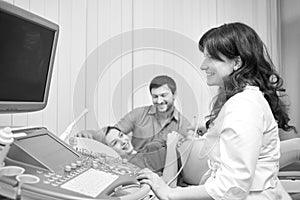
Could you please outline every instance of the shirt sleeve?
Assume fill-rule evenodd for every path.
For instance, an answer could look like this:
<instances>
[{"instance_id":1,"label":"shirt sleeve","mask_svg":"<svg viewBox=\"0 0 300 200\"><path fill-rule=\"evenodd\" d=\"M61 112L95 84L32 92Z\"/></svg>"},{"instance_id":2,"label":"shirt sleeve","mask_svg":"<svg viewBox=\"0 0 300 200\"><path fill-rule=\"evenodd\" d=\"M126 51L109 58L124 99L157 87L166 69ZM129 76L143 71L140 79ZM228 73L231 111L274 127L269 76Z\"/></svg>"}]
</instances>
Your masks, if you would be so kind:
<instances>
[{"instance_id":1,"label":"shirt sleeve","mask_svg":"<svg viewBox=\"0 0 300 200\"><path fill-rule=\"evenodd\" d=\"M255 171L257 162L262 144L263 134L263 111L257 103L245 98L239 98L238 101L232 101L224 105L224 120L222 125L221 123L220 144L220 165L218 169L215 173L215 177L205 183L205 187L208 193L215 199L231 199L229 200L244 199L247 195L251 186Z\"/></svg>"},{"instance_id":2,"label":"shirt sleeve","mask_svg":"<svg viewBox=\"0 0 300 200\"><path fill-rule=\"evenodd\" d=\"M184 137L188 136L189 127L190 128L192 127L190 122L181 114L180 115L179 130L178 132L184 136L186 136Z\"/></svg>"},{"instance_id":3,"label":"shirt sleeve","mask_svg":"<svg viewBox=\"0 0 300 200\"><path fill-rule=\"evenodd\" d=\"M134 129L136 122L137 118L138 119L141 108L136 108L138 109L135 109L126 114L124 117L119 120L115 126L119 128L123 132L127 134L134 130Z\"/></svg>"}]
</instances>

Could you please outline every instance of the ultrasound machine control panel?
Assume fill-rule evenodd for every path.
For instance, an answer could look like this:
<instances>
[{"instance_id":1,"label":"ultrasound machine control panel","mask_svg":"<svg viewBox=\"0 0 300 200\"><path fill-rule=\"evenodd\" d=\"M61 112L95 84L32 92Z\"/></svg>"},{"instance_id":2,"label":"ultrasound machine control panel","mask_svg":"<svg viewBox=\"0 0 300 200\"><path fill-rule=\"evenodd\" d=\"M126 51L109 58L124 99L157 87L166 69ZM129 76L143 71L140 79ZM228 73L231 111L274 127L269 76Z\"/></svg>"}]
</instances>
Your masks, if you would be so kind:
<instances>
[{"instance_id":1,"label":"ultrasound machine control panel","mask_svg":"<svg viewBox=\"0 0 300 200\"><path fill-rule=\"evenodd\" d=\"M43 127L27 129L12 132L14 133L26 132L26 136L17 138L11 146L5 161L5 166L15 166L26 169L24 174L34 175L39 181L33 184L28 184L24 183L19 189L21 198L25 200L29 199L58 200L56 199L73 200L86 200L99 199L126 200L147 199L150 188L149 186L138 182L135 175L139 168L136 166L119 158L112 157L103 153L95 153L84 150L75 150L56 136ZM17 189L20 184L14 175L0 175L0 194L15 199Z\"/></svg>"}]
</instances>

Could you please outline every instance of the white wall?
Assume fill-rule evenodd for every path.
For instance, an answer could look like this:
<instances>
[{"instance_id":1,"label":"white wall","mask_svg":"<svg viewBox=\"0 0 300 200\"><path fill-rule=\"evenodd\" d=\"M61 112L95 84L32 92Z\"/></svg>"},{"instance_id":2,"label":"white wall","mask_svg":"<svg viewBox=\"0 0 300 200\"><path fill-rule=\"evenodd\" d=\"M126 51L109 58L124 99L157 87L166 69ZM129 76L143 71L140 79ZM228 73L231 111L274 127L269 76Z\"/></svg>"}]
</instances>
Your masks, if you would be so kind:
<instances>
[{"instance_id":1,"label":"white wall","mask_svg":"<svg viewBox=\"0 0 300 200\"><path fill-rule=\"evenodd\" d=\"M168 74L174 77L178 85L178 96L176 105L190 120L195 116L202 118L208 113L209 102L215 91L206 86L205 77L199 68L203 58L197 47L197 43L202 33L214 26L233 21L241 21L250 25L257 31L270 49L275 62L278 62L278 39L277 6L276 1L268 0L229 0L223 1L213 0L75 0L5 0L15 5L38 14L55 22L60 25L60 33L58 47L49 100L49 104L45 110L33 113L6 115L0 115L1 126L14 126L43 125L59 136L68 125L86 106L89 110L88 115L77 124L78 131L85 128L89 129L113 123L134 107L150 103L150 96L148 90L148 83L156 74Z\"/></svg>"},{"instance_id":2,"label":"white wall","mask_svg":"<svg viewBox=\"0 0 300 200\"><path fill-rule=\"evenodd\" d=\"M288 1L280 1L281 27L281 39L282 53L281 51L282 59L282 73L284 80L286 90L290 100L290 112L291 124L295 125L299 132L300 126L300 93L299 89L300 81L299 77L300 75L300 11L300 0L290 0ZM285 137L291 137L293 134L286 134ZM295 136L300 137L300 133Z\"/></svg>"}]
</instances>

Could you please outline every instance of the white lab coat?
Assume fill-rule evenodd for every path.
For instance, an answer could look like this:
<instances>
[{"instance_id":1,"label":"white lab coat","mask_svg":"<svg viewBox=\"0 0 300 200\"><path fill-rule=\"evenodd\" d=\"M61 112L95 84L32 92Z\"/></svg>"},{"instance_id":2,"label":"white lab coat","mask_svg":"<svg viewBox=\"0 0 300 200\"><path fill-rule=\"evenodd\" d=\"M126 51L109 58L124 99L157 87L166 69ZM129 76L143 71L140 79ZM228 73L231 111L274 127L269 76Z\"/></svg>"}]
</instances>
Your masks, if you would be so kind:
<instances>
[{"instance_id":1,"label":"white lab coat","mask_svg":"<svg viewBox=\"0 0 300 200\"><path fill-rule=\"evenodd\" d=\"M280 142L278 134L278 127L267 101L257 87L247 86L244 91L233 96L225 103L214 123L205 136L206 140L205 147L202 149L201 156L209 155L209 165L210 169L206 174L205 187L210 196L217 200L222 199L235 200L239 199L254 200L271 200L290 199L278 180L277 175L279 168L280 146Z\"/></svg>"}]
</instances>

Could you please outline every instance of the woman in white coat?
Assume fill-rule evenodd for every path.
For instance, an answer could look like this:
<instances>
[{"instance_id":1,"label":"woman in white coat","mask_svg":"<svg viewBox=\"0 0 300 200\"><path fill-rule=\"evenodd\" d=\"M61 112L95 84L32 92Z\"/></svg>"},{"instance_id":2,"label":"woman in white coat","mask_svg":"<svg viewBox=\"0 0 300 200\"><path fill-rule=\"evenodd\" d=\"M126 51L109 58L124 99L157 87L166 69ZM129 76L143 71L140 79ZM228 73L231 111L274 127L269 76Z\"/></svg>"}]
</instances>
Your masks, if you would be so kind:
<instances>
[{"instance_id":1,"label":"woman in white coat","mask_svg":"<svg viewBox=\"0 0 300 200\"><path fill-rule=\"evenodd\" d=\"M156 195L160 199L196 199L200 200L209 199L219 200L224 199L232 200L243 199L275 200L290 199L282 187L277 177L279 167L280 149L280 142L278 134L278 127L288 131L292 129L296 131L295 127L288 124L289 118L284 104L280 97L283 93L282 80L275 70L262 40L252 28L242 23L230 23L207 31L201 38L199 42L200 51L204 53L204 59L201 69L205 71L207 76L207 85L212 86L219 86L219 92L214 102L208 122L209 128L205 136L205 143L201 153L209 156L209 169L202 183L197 186L170 188L155 174L146 169L141 171L138 176L141 182L149 184Z\"/></svg>"}]
</instances>

